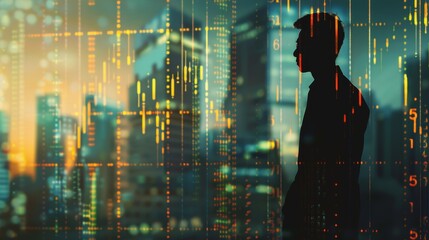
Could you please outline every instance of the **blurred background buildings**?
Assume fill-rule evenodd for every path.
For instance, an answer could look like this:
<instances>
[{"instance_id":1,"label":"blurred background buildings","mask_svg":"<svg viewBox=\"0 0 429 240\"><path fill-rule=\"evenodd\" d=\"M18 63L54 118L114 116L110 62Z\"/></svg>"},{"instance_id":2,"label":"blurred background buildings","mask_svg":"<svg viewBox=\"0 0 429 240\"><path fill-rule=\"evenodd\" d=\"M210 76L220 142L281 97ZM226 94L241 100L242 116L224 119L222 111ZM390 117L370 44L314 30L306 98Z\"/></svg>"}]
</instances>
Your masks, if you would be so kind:
<instances>
[{"instance_id":1,"label":"blurred background buildings","mask_svg":"<svg viewBox=\"0 0 429 240\"><path fill-rule=\"evenodd\" d=\"M371 110L361 168L361 239L423 239L428 233L428 176L427 171L429 80L427 37L428 3L413 1L401 1L364 3L355 1L279 1L275 0L169 1L50 1L0 1L0 239L9 239L231 239L281 239L281 208L285 194L295 175L299 131L311 76L299 74L293 55L298 32L292 23L304 14L320 11L335 12L342 20L347 37L337 61L343 71L362 92Z\"/></svg>"}]
</instances>

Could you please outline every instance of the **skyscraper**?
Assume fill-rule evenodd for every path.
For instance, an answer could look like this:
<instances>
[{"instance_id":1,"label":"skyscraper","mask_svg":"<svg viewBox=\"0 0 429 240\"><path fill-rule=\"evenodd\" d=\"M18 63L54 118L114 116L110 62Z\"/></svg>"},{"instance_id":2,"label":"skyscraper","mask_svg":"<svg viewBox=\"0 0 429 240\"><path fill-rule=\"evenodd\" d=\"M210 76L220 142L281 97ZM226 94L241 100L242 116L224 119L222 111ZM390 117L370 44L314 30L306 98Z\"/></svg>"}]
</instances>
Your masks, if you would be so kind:
<instances>
[{"instance_id":1,"label":"skyscraper","mask_svg":"<svg viewBox=\"0 0 429 240\"><path fill-rule=\"evenodd\" d=\"M37 97L37 129L36 152L36 161L38 165L36 169L36 181L40 184L48 184L54 175L54 171L50 164L60 163L61 156L59 156L60 150L59 151L60 143L60 111L59 107L60 101L60 97L55 94L49 94L47 95L42 95Z\"/></svg>"},{"instance_id":2,"label":"skyscraper","mask_svg":"<svg viewBox=\"0 0 429 240\"><path fill-rule=\"evenodd\" d=\"M62 151L63 158L62 163L64 167L62 169L64 176L61 183L64 187L62 189L64 211L65 213L64 219L61 223L61 227L67 231L67 237L76 238L80 238L82 233L78 230L82 225L82 220L80 212L82 202L81 199L81 192L79 192L80 182L76 171L73 171L78 162L78 132L78 122L75 117L62 115L60 118L60 127Z\"/></svg>"},{"instance_id":3,"label":"skyscraper","mask_svg":"<svg viewBox=\"0 0 429 240\"><path fill-rule=\"evenodd\" d=\"M280 164L279 159L279 138L272 132L273 120L273 108L275 104L271 87L269 54L270 48L267 48L268 38L268 17L265 3L261 3L256 11L238 20L233 30L231 42L237 41L232 48L231 80L228 87L228 96L225 100L225 107L228 113L228 117L232 123L226 130L230 137L228 154L237 158L219 169L220 174L226 176L221 182L227 182L225 188L216 194L227 197L226 205L233 214L227 214L228 219L220 219L219 226L232 224L232 229L227 229L232 234L236 234L241 238L260 236L262 238L279 236L276 229L279 225L278 212L280 208L279 201ZM220 210L224 208L221 203ZM267 206L261 209L261 205Z\"/></svg>"},{"instance_id":4,"label":"skyscraper","mask_svg":"<svg viewBox=\"0 0 429 240\"><path fill-rule=\"evenodd\" d=\"M135 39L136 59L134 72L136 76L135 82L129 88L129 102L130 110L136 114L130 117L131 132L129 138L129 161L131 165L128 170L129 184L128 202L125 208L126 226L145 226L152 227L152 231L130 231L130 236L139 239L161 238L170 235L174 238L195 236L201 231L202 219L200 198L203 191L199 183L202 174L199 156L199 124L200 120L199 103L199 85L202 80L202 70L200 56L202 49L200 31L194 31L201 26L198 22L178 11L173 9L164 9L159 15L147 24L144 28L149 29L166 29L160 33L138 35Z\"/></svg>"},{"instance_id":5,"label":"skyscraper","mask_svg":"<svg viewBox=\"0 0 429 240\"><path fill-rule=\"evenodd\" d=\"M0 112L0 206L0 210L4 206L9 199L10 194L9 187L9 172L8 155L7 150L8 152L8 143L9 125L9 121L8 117L4 112Z\"/></svg>"},{"instance_id":6,"label":"skyscraper","mask_svg":"<svg viewBox=\"0 0 429 240\"><path fill-rule=\"evenodd\" d=\"M61 140L60 113L60 98L58 94L37 95L37 111L36 160L36 188L39 190L35 196L30 196L30 200L34 206L36 214L32 214L28 220L29 227L53 227L57 228L62 225L64 217L64 204L63 193L65 185L64 180L63 146ZM43 237L48 237L58 233L58 231L51 232L43 231L38 231Z\"/></svg>"},{"instance_id":7,"label":"skyscraper","mask_svg":"<svg viewBox=\"0 0 429 240\"><path fill-rule=\"evenodd\" d=\"M116 229L117 222L115 218L116 200L116 163L116 130L117 122L116 118L120 111L118 107L110 103L104 104L97 95L89 94L85 96L85 112L82 129L80 154L78 160L80 171L77 175L82 179L76 181L81 182L81 195L82 206L81 210L83 218L82 223L84 238L89 238L93 237L100 238L105 238L112 235L112 229Z\"/></svg>"},{"instance_id":8,"label":"skyscraper","mask_svg":"<svg viewBox=\"0 0 429 240\"><path fill-rule=\"evenodd\" d=\"M46 95L37 96L37 125L36 156L36 185L41 191L40 199L41 215L36 217L34 224L38 224L42 223L43 226L49 226L53 223L55 215L61 211L58 209L59 199L62 189L61 183L63 178L62 155L62 151L60 127L60 97L56 94L48 94Z\"/></svg>"}]
</instances>

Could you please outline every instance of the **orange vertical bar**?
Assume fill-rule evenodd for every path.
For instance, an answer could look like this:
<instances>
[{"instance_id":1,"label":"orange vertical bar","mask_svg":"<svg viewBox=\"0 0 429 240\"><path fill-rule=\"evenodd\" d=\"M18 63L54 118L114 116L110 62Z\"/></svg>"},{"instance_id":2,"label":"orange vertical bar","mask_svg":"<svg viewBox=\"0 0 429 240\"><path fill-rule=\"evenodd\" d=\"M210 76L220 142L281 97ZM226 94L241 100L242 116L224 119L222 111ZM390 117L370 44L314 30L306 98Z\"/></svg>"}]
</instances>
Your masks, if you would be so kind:
<instances>
[{"instance_id":1,"label":"orange vertical bar","mask_svg":"<svg viewBox=\"0 0 429 240\"><path fill-rule=\"evenodd\" d=\"M313 12L313 7L311 7L310 10L310 37L313 37L314 33L313 26L314 21Z\"/></svg>"},{"instance_id":2,"label":"orange vertical bar","mask_svg":"<svg viewBox=\"0 0 429 240\"><path fill-rule=\"evenodd\" d=\"M338 18L336 15L335 20L335 54L338 54Z\"/></svg>"}]
</instances>

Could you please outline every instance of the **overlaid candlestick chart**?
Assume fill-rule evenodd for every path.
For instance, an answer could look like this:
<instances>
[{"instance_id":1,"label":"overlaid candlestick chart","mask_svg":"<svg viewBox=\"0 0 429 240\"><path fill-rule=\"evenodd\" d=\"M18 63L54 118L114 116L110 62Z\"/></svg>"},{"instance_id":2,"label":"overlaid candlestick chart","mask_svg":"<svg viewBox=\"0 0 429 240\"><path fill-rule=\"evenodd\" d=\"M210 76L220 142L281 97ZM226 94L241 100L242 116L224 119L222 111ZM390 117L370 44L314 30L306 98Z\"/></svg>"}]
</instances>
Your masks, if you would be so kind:
<instances>
[{"instance_id":1,"label":"overlaid candlestick chart","mask_svg":"<svg viewBox=\"0 0 429 240\"><path fill-rule=\"evenodd\" d=\"M300 132L307 105L308 92L313 81L313 74L300 72L301 63L293 57L300 31L293 23L309 13L318 21L327 13L335 14L344 28L344 41L335 62L360 92L358 106L366 102L370 111L361 160L353 163L360 166L359 181L360 190L359 239L425 239L429 237L428 141L429 125L429 63L428 2L424 0L346 0L43 0L0 0L0 239L286 239L289 235L283 228L283 203L299 168ZM316 117L323 123L327 113ZM344 114L344 123L350 119Z\"/></svg>"}]
</instances>

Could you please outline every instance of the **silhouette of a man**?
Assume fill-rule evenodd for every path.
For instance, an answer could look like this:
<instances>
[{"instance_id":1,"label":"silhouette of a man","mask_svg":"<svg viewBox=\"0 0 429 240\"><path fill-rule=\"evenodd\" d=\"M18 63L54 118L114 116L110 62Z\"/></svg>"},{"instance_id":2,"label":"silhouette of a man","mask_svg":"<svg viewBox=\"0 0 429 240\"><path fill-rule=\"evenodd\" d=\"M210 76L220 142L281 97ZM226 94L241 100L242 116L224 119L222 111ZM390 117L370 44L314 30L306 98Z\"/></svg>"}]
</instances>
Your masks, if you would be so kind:
<instances>
[{"instance_id":1,"label":"silhouette of a man","mask_svg":"<svg viewBox=\"0 0 429 240\"><path fill-rule=\"evenodd\" d=\"M358 181L361 157L364 144L364 136L369 116L369 109L360 92L343 74L335 62L339 51L344 39L344 31L341 22L337 16L326 13L314 13L298 19L293 25L300 30L294 55L301 72L310 72L314 79L309 88L307 104L300 132L298 163L298 172L287 194L283 208L283 225L285 239L313 240L322 239L358 239L358 229L360 205L360 193Z\"/></svg>"}]
</instances>

